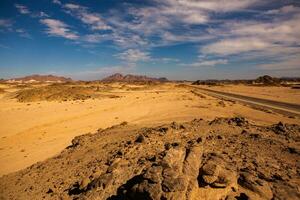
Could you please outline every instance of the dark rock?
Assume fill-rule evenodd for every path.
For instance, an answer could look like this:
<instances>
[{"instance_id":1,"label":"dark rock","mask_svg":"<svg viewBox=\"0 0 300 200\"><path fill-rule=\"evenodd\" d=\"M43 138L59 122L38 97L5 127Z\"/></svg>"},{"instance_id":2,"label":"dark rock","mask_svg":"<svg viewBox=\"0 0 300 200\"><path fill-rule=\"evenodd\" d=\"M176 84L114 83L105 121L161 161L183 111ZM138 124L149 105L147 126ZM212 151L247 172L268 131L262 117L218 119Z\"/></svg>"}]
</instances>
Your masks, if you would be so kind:
<instances>
[{"instance_id":1,"label":"dark rock","mask_svg":"<svg viewBox=\"0 0 300 200\"><path fill-rule=\"evenodd\" d=\"M217 139L221 140L224 139L223 136L219 135L218 134Z\"/></svg>"},{"instance_id":2,"label":"dark rock","mask_svg":"<svg viewBox=\"0 0 300 200\"><path fill-rule=\"evenodd\" d=\"M300 151L297 149L293 147L288 147L287 150L289 153L294 154L299 154L300 156Z\"/></svg>"},{"instance_id":3,"label":"dark rock","mask_svg":"<svg viewBox=\"0 0 300 200\"><path fill-rule=\"evenodd\" d=\"M146 140L145 139L144 135L140 134L136 139L135 142L138 143L142 143Z\"/></svg>"},{"instance_id":4,"label":"dark rock","mask_svg":"<svg viewBox=\"0 0 300 200\"><path fill-rule=\"evenodd\" d=\"M50 187L49 190L45 193L49 194L54 192L53 191Z\"/></svg>"},{"instance_id":5,"label":"dark rock","mask_svg":"<svg viewBox=\"0 0 300 200\"><path fill-rule=\"evenodd\" d=\"M286 133L286 127L285 126L282 122L278 122L280 123L274 125L273 127L273 131L277 134L279 134L284 135L282 134Z\"/></svg>"},{"instance_id":6,"label":"dark rock","mask_svg":"<svg viewBox=\"0 0 300 200\"><path fill-rule=\"evenodd\" d=\"M244 126L248 124L248 122L245 118L241 117L234 117L236 118L232 118L229 120L229 124L234 124L238 126Z\"/></svg>"},{"instance_id":7,"label":"dark rock","mask_svg":"<svg viewBox=\"0 0 300 200\"><path fill-rule=\"evenodd\" d=\"M168 127L160 127L159 129L158 127L158 131L162 133L167 133L168 129Z\"/></svg>"},{"instance_id":8,"label":"dark rock","mask_svg":"<svg viewBox=\"0 0 300 200\"><path fill-rule=\"evenodd\" d=\"M127 123L129 122L125 121L119 124L122 126L125 126L129 124Z\"/></svg>"}]
</instances>

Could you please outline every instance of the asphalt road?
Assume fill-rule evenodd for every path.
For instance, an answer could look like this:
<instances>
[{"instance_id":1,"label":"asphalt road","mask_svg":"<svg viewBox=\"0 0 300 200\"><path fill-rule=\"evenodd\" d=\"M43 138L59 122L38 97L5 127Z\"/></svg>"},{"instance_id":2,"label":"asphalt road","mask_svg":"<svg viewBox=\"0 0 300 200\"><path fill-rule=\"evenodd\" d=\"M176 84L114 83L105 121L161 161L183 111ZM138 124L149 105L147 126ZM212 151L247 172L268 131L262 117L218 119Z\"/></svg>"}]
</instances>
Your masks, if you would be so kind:
<instances>
[{"instance_id":1,"label":"asphalt road","mask_svg":"<svg viewBox=\"0 0 300 200\"><path fill-rule=\"evenodd\" d=\"M272 111L290 116L296 116L300 117L300 104L294 104L276 101L271 100L252 97L236 94L225 92L218 91L210 89L198 87L197 86L187 85L189 87L200 91L214 97L223 99L236 101L244 104L259 108L263 108L268 110L272 110Z\"/></svg>"}]
</instances>

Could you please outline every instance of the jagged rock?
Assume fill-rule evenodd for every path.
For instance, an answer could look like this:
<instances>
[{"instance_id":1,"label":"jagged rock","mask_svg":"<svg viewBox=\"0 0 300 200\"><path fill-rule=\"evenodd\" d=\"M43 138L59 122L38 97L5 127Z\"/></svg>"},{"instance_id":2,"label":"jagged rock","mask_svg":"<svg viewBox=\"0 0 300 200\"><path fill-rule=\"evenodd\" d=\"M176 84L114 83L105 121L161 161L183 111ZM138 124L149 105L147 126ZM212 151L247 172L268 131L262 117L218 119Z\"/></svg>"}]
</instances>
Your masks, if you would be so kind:
<instances>
[{"instance_id":1,"label":"jagged rock","mask_svg":"<svg viewBox=\"0 0 300 200\"><path fill-rule=\"evenodd\" d=\"M190 194L193 189L198 187L197 184L197 178L199 171L201 161L202 153L202 148L198 146L193 146L186 149L182 147L177 146L171 148L165 152L165 156L163 157L162 161L157 164L153 165L147 169L142 174L138 176L137 181L129 188L124 192L125 197L129 197L129 199L174 199L190 199Z\"/></svg>"},{"instance_id":2,"label":"jagged rock","mask_svg":"<svg viewBox=\"0 0 300 200\"><path fill-rule=\"evenodd\" d=\"M242 172L239 177L238 180L238 184L247 189L253 192L258 194L260 196L267 199L272 199L273 195L272 191L270 187L267 182L257 178L256 176L247 172Z\"/></svg>"},{"instance_id":3,"label":"jagged rock","mask_svg":"<svg viewBox=\"0 0 300 200\"><path fill-rule=\"evenodd\" d=\"M0 199L80 199L133 200L137 199L172 200L185 200L208 199L212 200L249 199L300 199L297 181L299 169L299 150L296 140L290 139L299 136L300 125L292 125L284 124L285 133L280 135L272 133L274 126L260 126L234 119L221 118L215 124L202 120L183 124L187 129L180 129L180 135L170 124L152 128L134 129L130 126L117 126L92 135L86 135L73 139L73 147L64 150L60 155L37 164L23 170L0 178ZM168 128L167 134L163 133L162 137L157 133L160 128ZM237 127L236 123L244 124L248 127ZM50 187L53 192L46 194ZM205 140L208 134L211 139ZM241 134L242 129L248 131ZM218 135L224 138L218 140ZM230 120L231 125L227 125ZM188 137L184 132L188 132Z\"/></svg>"},{"instance_id":4,"label":"jagged rock","mask_svg":"<svg viewBox=\"0 0 300 200\"><path fill-rule=\"evenodd\" d=\"M217 180L218 178L218 176L220 171L220 167L217 163L211 162L209 162L207 163L203 166L201 170L202 174L202 179L203 179L205 183L210 184L211 184Z\"/></svg>"},{"instance_id":5,"label":"jagged rock","mask_svg":"<svg viewBox=\"0 0 300 200\"><path fill-rule=\"evenodd\" d=\"M162 172L163 168L160 166L154 166L152 167L146 171L146 172L143 176L143 178L149 180L151 182L156 183L160 183L162 178L161 175L162 177Z\"/></svg>"},{"instance_id":6,"label":"jagged rock","mask_svg":"<svg viewBox=\"0 0 300 200\"><path fill-rule=\"evenodd\" d=\"M87 190L89 190L100 187L103 188L104 188L113 181L113 177L112 173L106 173L108 174L104 174L90 182L88 185Z\"/></svg>"},{"instance_id":7,"label":"jagged rock","mask_svg":"<svg viewBox=\"0 0 300 200\"><path fill-rule=\"evenodd\" d=\"M162 166L165 168L169 167L177 170L182 170L183 161L185 156L185 150L181 148L171 148L167 153L162 162Z\"/></svg>"},{"instance_id":8,"label":"jagged rock","mask_svg":"<svg viewBox=\"0 0 300 200\"><path fill-rule=\"evenodd\" d=\"M172 176L168 176L164 177L162 184L163 191L168 192L181 192L185 190L187 186L187 180L185 176L181 175L179 177L175 178ZM176 175L176 171L175 173L171 173L172 175Z\"/></svg>"}]
</instances>

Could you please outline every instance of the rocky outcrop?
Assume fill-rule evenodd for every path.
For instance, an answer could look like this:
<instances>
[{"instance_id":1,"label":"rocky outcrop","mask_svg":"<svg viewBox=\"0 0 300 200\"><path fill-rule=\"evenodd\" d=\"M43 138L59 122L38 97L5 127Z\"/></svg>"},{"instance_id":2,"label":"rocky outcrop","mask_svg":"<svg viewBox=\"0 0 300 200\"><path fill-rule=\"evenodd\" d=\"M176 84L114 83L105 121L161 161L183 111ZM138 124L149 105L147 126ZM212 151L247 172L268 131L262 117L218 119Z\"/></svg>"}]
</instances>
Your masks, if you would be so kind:
<instances>
[{"instance_id":1,"label":"rocky outcrop","mask_svg":"<svg viewBox=\"0 0 300 200\"><path fill-rule=\"evenodd\" d=\"M234 118L220 118L210 121L196 119L188 123L173 123L151 128L141 128L125 123L91 134L84 135L74 138L71 145L57 156L15 173L0 178L0 199L90 199L123 200L147 199L160 200L195 200L199 199L210 200L233 200L256 199L260 200L283 199L299 199L299 164L300 156L297 138L300 134L299 125L292 125L281 123L266 127L254 125L242 117Z\"/></svg>"},{"instance_id":2,"label":"rocky outcrop","mask_svg":"<svg viewBox=\"0 0 300 200\"><path fill-rule=\"evenodd\" d=\"M138 75L126 74L128 75L123 75L119 73L117 73L102 79L102 82L120 82L135 83L139 83L139 82L143 83L160 82L168 82L168 79L164 77L160 78L155 78L144 76Z\"/></svg>"}]
</instances>

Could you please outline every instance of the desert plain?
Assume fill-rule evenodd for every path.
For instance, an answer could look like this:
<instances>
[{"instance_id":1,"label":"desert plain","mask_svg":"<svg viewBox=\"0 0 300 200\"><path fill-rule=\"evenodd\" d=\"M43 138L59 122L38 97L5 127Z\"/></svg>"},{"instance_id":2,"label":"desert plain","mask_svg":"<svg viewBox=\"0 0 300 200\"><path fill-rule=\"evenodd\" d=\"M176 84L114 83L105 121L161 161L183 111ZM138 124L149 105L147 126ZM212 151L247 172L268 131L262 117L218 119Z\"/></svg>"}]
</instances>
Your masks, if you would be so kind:
<instances>
[{"instance_id":1,"label":"desert plain","mask_svg":"<svg viewBox=\"0 0 300 200\"><path fill-rule=\"evenodd\" d=\"M189 87L190 83L167 82L163 83L135 83L71 82L58 84L15 84L5 83L1 84L0 105L0 177L0 199L7 199L291 199L300 198L299 186L300 182L299 172L300 168L299 131L300 117L282 114L266 109L258 109L239 102L213 97L198 89ZM240 84L221 86L198 86L205 88L295 104L300 102L300 90L278 86L252 86Z\"/></svg>"}]
</instances>

